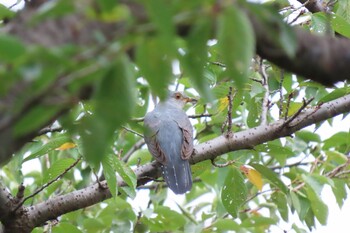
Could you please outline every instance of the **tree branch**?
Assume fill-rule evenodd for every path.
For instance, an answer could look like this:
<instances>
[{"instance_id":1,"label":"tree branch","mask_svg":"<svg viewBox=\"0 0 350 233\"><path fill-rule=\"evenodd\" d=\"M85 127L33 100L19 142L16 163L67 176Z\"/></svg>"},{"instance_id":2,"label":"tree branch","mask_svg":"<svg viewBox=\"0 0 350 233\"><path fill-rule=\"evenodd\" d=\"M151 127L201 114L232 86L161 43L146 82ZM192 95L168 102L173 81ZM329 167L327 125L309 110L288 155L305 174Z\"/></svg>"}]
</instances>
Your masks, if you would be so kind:
<instances>
[{"instance_id":1,"label":"tree branch","mask_svg":"<svg viewBox=\"0 0 350 233\"><path fill-rule=\"evenodd\" d=\"M267 123L268 111L270 103L269 102L269 94L270 94L268 82L268 76L266 72L266 68L264 64L263 63L263 59L259 59L259 73L261 74L262 78L262 85L265 90L265 92L264 96L262 100L262 105L261 118L260 123L261 121L261 125L266 125Z\"/></svg>"},{"instance_id":2,"label":"tree branch","mask_svg":"<svg viewBox=\"0 0 350 233\"><path fill-rule=\"evenodd\" d=\"M338 81L349 80L350 66L348 65L350 62L350 40L343 38L336 38L326 35L322 36L312 34L302 29L294 28L295 40L297 47L295 57L290 57L286 53L270 34L279 35L281 29L275 26L275 21L272 20L263 22L255 17L254 13L248 13L254 29L257 43L257 51L260 56L274 63L284 69L288 71L327 85L333 84ZM125 22L120 22L111 24L95 21L84 16L84 14L78 13L44 21L32 27L27 27L27 23L35 11L27 10L27 9L19 14L17 18L11 20L7 28L7 32L20 38L24 42L28 44L38 44L49 47L67 44L91 45L95 43L96 39L94 35L91 31L97 31L108 40L117 40L130 33L136 33L139 31L134 28L127 28ZM132 1L120 1L128 7L135 20L140 28L148 24L148 20L143 6ZM176 22L178 34L183 37L187 35L191 26L188 19ZM317 1L309 1L309 4L313 3L317 3ZM61 25L67 25L67 27L61 27Z\"/></svg>"},{"instance_id":3,"label":"tree branch","mask_svg":"<svg viewBox=\"0 0 350 233\"><path fill-rule=\"evenodd\" d=\"M289 71L325 84L331 84L343 80L348 80L350 71L350 49L350 40L342 38L335 38L328 36L317 36L300 29L294 29L297 47L296 54L293 58L289 57L283 49L268 34L279 34L279 28L274 26L274 22L262 22L254 17L254 15L249 15L255 31L257 46L257 51L261 57L265 58L283 68ZM94 45L96 41L95 33L91 33L91 31L97 31L106 38L106 41L118 40L131 33L141 33L135 28L128 28L123 21L113 24L103 22L95 21L79 11L79 7L77 7L77 13L68 15L61 17L45 19L29 27L26 25L37 11L31 8L26 8L7 24L5 32L18 37L26 44L37 44L49 47L55 47L67 44L76 44L80 46ZM0 149L0 164L7 160L20 148L38 132L30 132L21 138L14 138L12 125L15 117L6 115L1 117L0 122L0 139L6 146ZM132 1L119 1L127 7L128 7L136 22L136 26L141 27L149 24L143 6ZM180 36L186 36L190 30L191 26L188 19L175 22ZM70 107L65 103L61 103L56 105L63 108L60 114ZM46 98L39 98L39 103L43 102ZM91 68L98 69L98 65ZM42 125L49 125L48 121ZM103 51L98 51L96 56ZM14 94L12 99L17 99ZM266 34L266 28L270 30ZM67 25L65 28L60 25ZM49 92L48 96L53 95Z\"/></svg>"},{"instance_id":4,"label":"tree branch","mask_svg":"<svg viewBox=\"0 0 350 233\"><path fill-rule=\"evenodd\" d=\"M233 136L228 138L223 135L195 146L195 150L190 160L192 164L198 163L205 160L211 160L225 153L242 149L249 149L259 144L292 134L300 129L346 112L350 112L350 94L338 99L325 103L317 109L313 108L307 109L290 122L291 127L283 127L284 119L275 122L269 125L263 125L250 129L235 133ZM94 184L83 189L75 191L71 193L54 197L44 202L37 204L26 209L28 217L28 221L34 226L38 226L51 219L56 218L62 214L93 205L111 197L111 195L108 189L100 189L98 184ZM142 185L159 177L158 166L157 162L153 162L139 167L134 170L138 180L137 186ZM118 186L122 186L126 185L118 176ZM105 184L105 180L101 183Z\"/></svg>"},{"instance_id":5,"label":"tree branch","mask_svg":"<svg viewBox=\"0 0 350 233\"><path fill-rule=\"evenodd\" d=\"M319 107L310 108L301 113L290 122L289 127L282 127L285 122L284 118L268 125L263 125L253 128L235 133L232 138L227 138L224 136L220 136L196 146L195 147L195 152L192 156L191 163L197 163L205 160L212 159L227 152L245 149L250 149L255 146L272 140L290 135L303 128L308 126L338 115L350 111L350 95L345 96L340 98L326 103Z\"/></svg>"},{"instance_id":6,"label":"tree branch","mask_svg":"<svg viewBox=\"0 0 350 233\"><path fill-rule=\"evenodd\" d=\"M332 37L328 35L314 35L302 29L296 28L292 29L295 36L296 46L296 52L294 57L289 57L288 55L275 41L266 31L266 22L261 22L252 16L250 16L255 33L257 42L257 53L262 57L288 71L312 80L327 85L333 84L339 81L350 80L350 66L348 65L350 62L350 40L344 38ZM277 30L276 35L280 33Z\"/></svg>"},{"instance_id":7,"label":"tree branch","mask_svg":"<svg viewBox=\"0 0 350 233\"><path fill-rule=\"evenodd\" d=\"M4 222L8 217L9 219L10 210L12 209L13 203L14 198L13 197L11 194L3 184L0 180L0 222Z\"/></svg>"},{"instance_id":8,"label":"tree branch","mask_svg":"<svg viewBox=\"0 0 350 233\"><path fill-rule=\"evenodd\" d=\"M316 0L297 0L306 7L309 11L313 13L322 12L327 12L328 9L322 5L322 1Z\"/></svg>"}]
</instances>

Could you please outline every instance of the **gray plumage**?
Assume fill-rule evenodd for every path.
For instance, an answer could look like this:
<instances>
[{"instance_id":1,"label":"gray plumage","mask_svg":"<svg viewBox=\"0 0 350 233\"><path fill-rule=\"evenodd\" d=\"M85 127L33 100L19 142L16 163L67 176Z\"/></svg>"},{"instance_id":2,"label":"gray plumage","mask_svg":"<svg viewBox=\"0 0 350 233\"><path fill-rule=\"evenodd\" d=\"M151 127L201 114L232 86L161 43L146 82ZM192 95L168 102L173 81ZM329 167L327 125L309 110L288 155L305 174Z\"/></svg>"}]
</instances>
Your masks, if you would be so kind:
<instances>
[{"instance_id":1,"label":"gray plumage","mask_svg":"<svg viewBox=\"0 0 350 233\"><path fill-rule=\"evenodd\" d=\"M188 117L182 109L186 103L196 101L185 96L180 92L173 92L166 101L159 103L152 112L147 113L144 120L145 130L144 134L146 143L150 152L161 165L163 176L169 188L176 194L182 194L190 190L192 186L192 178L190 166L188 160L193 151L193 129Z\"/></svg>"}]
</instances>

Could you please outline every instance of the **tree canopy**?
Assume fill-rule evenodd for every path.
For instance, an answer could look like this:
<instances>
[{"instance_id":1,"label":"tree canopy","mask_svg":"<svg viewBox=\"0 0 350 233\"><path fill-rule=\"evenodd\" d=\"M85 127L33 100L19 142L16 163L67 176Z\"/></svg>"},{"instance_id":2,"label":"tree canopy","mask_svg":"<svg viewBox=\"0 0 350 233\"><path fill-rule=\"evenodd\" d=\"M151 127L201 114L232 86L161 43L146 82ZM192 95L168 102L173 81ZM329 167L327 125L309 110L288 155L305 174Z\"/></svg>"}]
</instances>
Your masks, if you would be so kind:
<instances>
[{"instance_id":1,"label":"tree canopy","mask_svg":"<svg viewBox=\"0 0 350 233\"><path fill-rule=\"evenodd\" d=\"M80 1L58 0L53 1L33 0L25 2L24 8L16 12L0 4L1 31L0 36L0 232L226 232L265 232L285 222L290 226L285 232L307 232L315 228L317 222L326 226L329 213L326 199L321 199L324 186L330 187L340 208L346 199L350 181L350 135L349 124L323 141L317 130L327 121L331 125L336 115L346 117L350 109L350 88L347 82L350 72L350 9L348 0L319 2L315 0L300 0L300 6L284 0L274 0L263 3L253 3L249 1L177 0L120 0ZM194 180L192 190L181 197L177 207L166 205L171 193L162 180L158 164L152 158L143 141L143 117L158 101L165 98L169 89L178 89L199 100L195 106L186 106L195 134L195 147L190 160ZM23 168L29 164L35 168L26 173ZM300 219L301 224L294 224L295 215ZM314 131L305 127L314 125Z\"/></svg>"}]
</instances>

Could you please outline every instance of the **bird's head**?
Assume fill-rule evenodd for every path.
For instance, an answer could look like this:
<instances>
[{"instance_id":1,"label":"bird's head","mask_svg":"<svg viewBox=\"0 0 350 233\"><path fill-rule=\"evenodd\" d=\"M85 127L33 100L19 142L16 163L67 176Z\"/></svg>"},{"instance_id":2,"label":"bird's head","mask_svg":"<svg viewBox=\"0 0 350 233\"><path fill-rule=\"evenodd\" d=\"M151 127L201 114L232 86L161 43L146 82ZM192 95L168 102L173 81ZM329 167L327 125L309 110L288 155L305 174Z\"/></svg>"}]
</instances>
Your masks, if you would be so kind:
<instances>
[{"instance_id":1,"label":"bird's head","mask_svg":"<svg viewBox=\"0 0 350 233\"><path fill-rule=\"evenodd\" d=\"M184 107L186 103L190 103L194 104L197 103L197 100L193 98L191 98L187 96L183 93L178 91L174 91L176 92L171 92L169 96L168 101L169 101L173 104L181 108L183 108Z\"/></svg>"}]
</instances>

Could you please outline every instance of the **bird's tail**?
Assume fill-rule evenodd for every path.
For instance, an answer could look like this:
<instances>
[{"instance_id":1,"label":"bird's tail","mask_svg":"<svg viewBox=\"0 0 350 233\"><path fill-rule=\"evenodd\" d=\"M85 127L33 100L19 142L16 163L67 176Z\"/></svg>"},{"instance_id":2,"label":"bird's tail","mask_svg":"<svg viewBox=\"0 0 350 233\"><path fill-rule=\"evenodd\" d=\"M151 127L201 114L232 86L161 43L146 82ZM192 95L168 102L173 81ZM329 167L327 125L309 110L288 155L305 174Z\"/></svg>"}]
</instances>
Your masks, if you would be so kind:
<instances>
[{"instance_id":1,"label":"bird's tail","mask_svg":"<svg viewBox=\"0 0 350 233\"><path fill-rule=\"evenodd\" d=\"M162 168L163 176L169 188L176 194L183 194L191 190L192 184L192 178L190 166L188 160L183 160L180 156L172 157L175 161L168 161L167 165L162 165Z\"/></svg>"}]
</instances>

